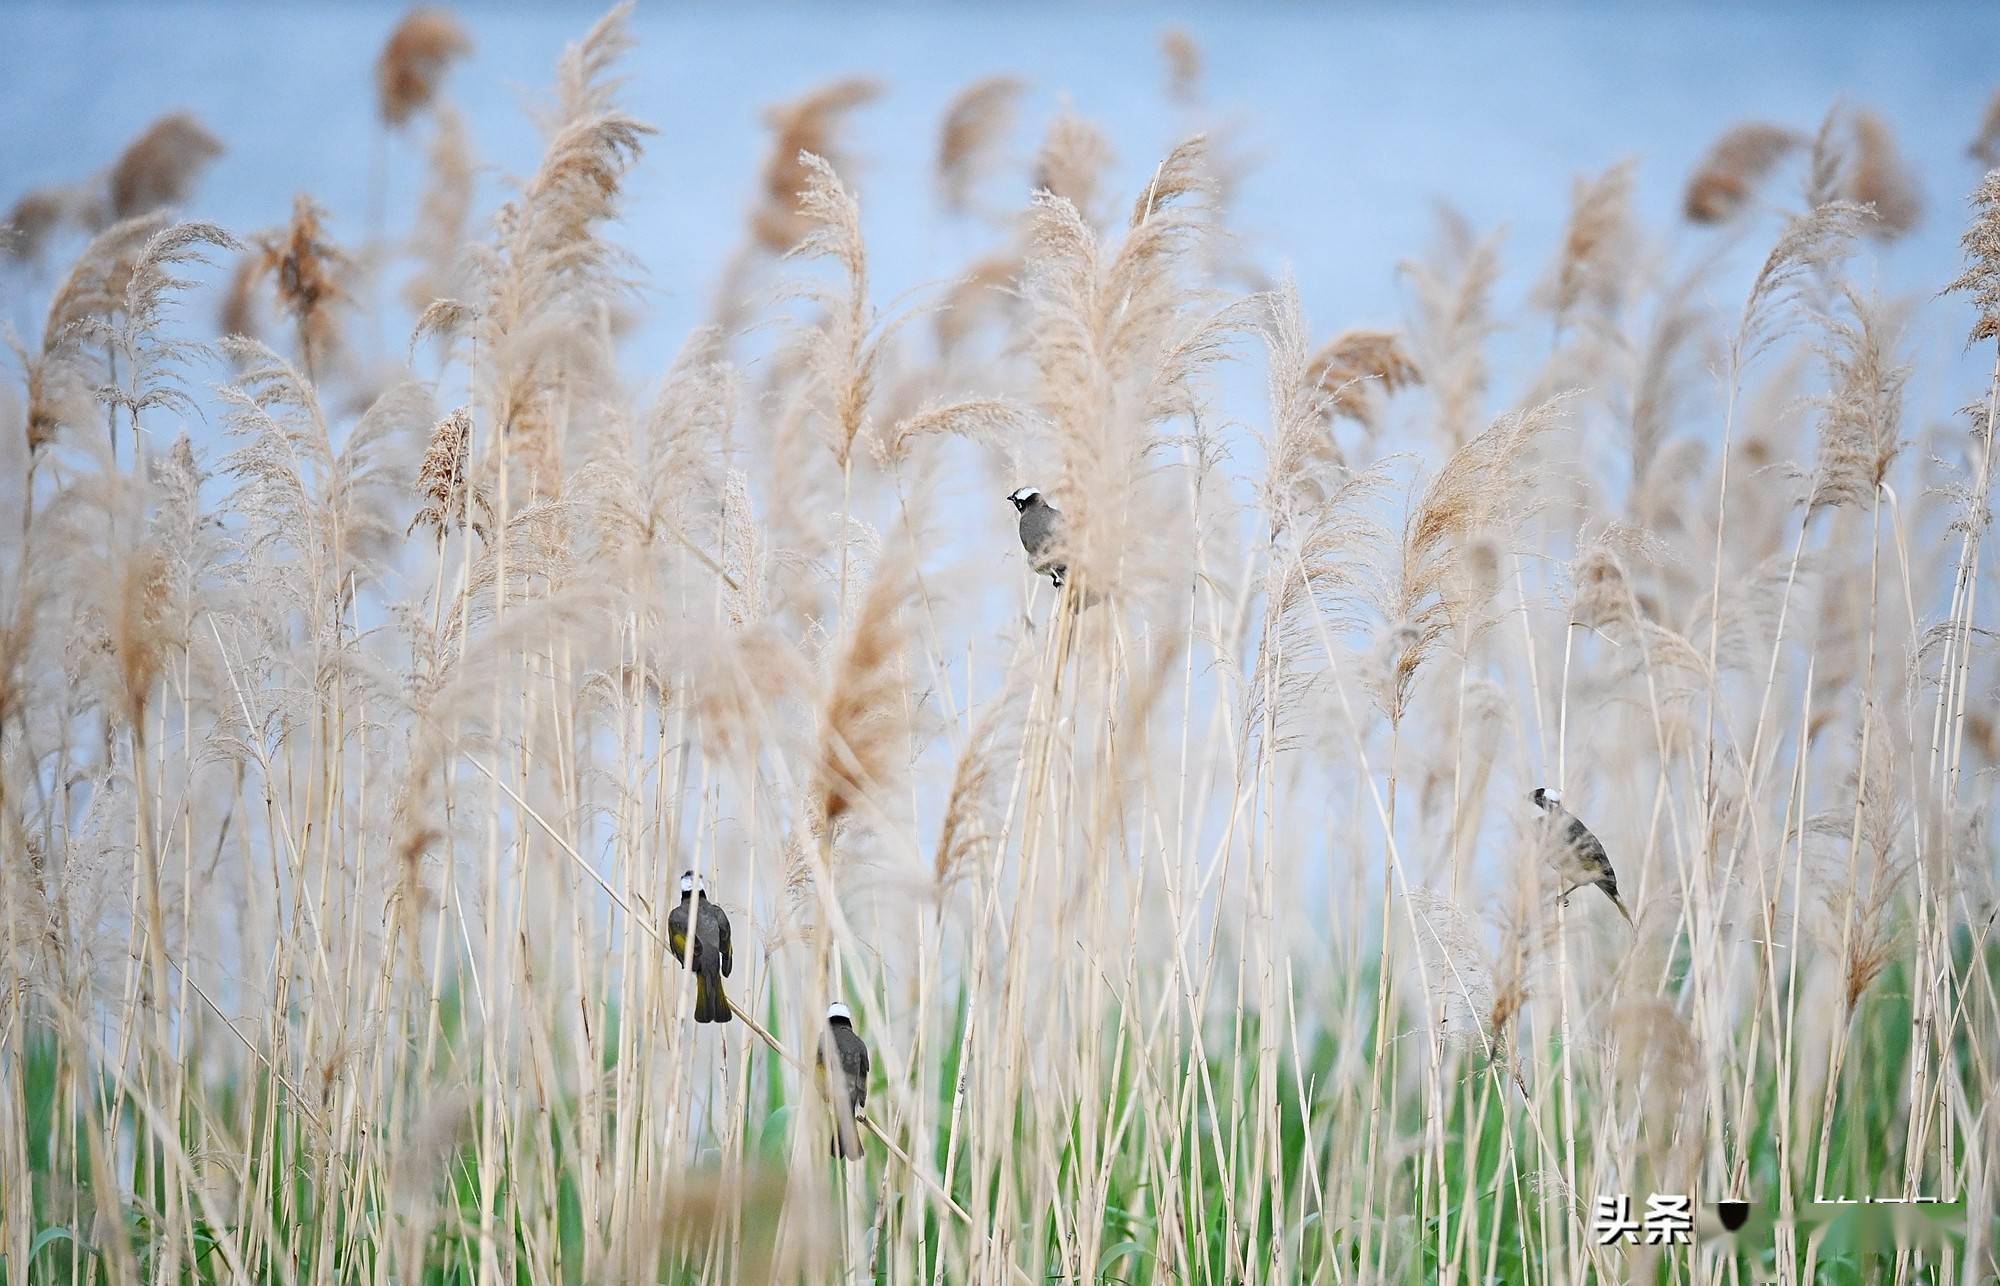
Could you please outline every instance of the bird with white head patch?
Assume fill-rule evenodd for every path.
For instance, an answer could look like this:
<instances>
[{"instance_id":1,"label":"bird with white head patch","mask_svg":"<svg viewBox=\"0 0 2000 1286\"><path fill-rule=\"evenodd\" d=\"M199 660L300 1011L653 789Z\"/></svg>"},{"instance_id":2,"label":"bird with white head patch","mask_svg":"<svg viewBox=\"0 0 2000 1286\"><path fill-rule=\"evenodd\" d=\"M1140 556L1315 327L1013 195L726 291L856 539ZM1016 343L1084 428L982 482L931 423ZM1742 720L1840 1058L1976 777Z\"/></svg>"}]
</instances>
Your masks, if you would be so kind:
<instances>
[{"instance_id":1,"label":"bird with white head patch","mask_svg":"<svg viewBox=\"0 0 2000 1286\"><path fill-rule=\"evenodd\" d=\"M721 908L709 900L694 870L684 872L680 879L681 900L668 917L668 939L673 955L696 975L695 1021L699 1023L727 1023L733 1015L721 981L733 968L730 921Z\"/></svg>"},{"instance_id":2,"label":"bird with white head patch","mask_svg":"<svg viewBox=\"0 0 2000 1286\"><path fill-rule=\"evenodd\" d=\"M1062 589L1068 572L1066 562L1062 561L1064 534L1063 516L1034 486L1023 486L1010 493L1008 498L1019 514L1019 536L1036 572L1049 575L1055 587Z\"/></svg>"},{"instance_id":3,"label":"bird with white head patch","mask_svg":"<svg viewBox=\"0 0 2000 1286\"><path fill-rule=\"evenodd\" d=\"M1558 847L1553 857L1559 874L1566 886L1560 896L1565 902L1570 894L1587 885L1600 888L1629 923L1633 922L1632 915L1621 898L1616 877L1603 844L1581 821L1566 810L1556 795L1545 788L1538 788L1532 793L1531 800L1548 815L1548 825L1554 833Z\"/></svg>"},{"instance_id":4,"label":"bird with white head patch","mask_svg":"<svg viewBox=\"0 0 2000 1286\"><path fill-rule=\"evenodd\" d=\"M828 1029L822 1041L817 1062L822 1077L827 1077L827 1047L832 1046L834 1064L838 1069L838 1077L828 1078L827 1090L835 1121L831 1155L845 1159L857 1159L863 1155L858 1121L866 1102L870 1063L870 1056L865 1042L854 1029L851 1011L843 1002L835 1001L828 1006Z\"/></svg>"}]
</instances>

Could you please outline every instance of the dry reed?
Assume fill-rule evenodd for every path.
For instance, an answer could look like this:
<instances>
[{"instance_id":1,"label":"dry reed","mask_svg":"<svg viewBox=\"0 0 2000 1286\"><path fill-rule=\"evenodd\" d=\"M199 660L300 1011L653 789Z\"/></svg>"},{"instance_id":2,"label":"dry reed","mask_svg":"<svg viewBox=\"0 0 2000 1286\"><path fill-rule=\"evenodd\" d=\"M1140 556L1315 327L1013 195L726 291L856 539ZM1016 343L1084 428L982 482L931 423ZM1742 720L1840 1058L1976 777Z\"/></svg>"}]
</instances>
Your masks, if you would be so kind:
<instances>
[{"instance_id":1,"label":"dry reed","mask_svg":"<svg viewBox=\"0 0 2000 1286\"><path fill-rule=\"evenodd\" d=\"M210 359L204 260L239 248L222 228L169 218L216 145L189 117L166 117L115 164L107 197L68 187L15 206L16 252L55 256L70 225L98 226L24 341L0 464L0 1256L32 1280L1153 1282L1990 1279L1998 1270L1994 898L1991 523L1993 381L1958 432L1930 429L1937 375L1909 357L1931 310L1965 311L1974 345L2000 340L2000 172L1978 186L1963 271L1942 304L1877 298L1857 257L1918 219L1917 175L1874 114L1834 110L1815 137L1750 123L1719 139L1681 196L1692 221L1743 220L1798 152L1808 205L1751 264L1652 224L1632 162L1578 180L1537 287L1517 290L1499 241L1447 213L1391 325L1312 328L1290 281L1248 295L1230 245L1232 160L1199 134L1124 180L1103 129L1058 107L1032 163L1006 155L1014 116L1049 106L1011 75L976 81L948 108L928 163L953 230L995 234L910 302L878 300L843 121L879 88L847 78L769 111L772 139L711 319L669 360L620 342L646 298L624 194L653 132L620 105L632 42L621 7L568 48L536 110L544 154L491 210L438 81L471 37L441 10L406 17L376 66L384 123L433 122L411 227L372 227L342 253L310 199L238 259L222 367ZM1645 1190L1753 1196L1771 1219L1698 1251L1593 1244L1590 1201ZM1789 1223L1814 1195L1963 1196L1963 1229L1886 1252ZM733 921L732 1024L692 1024L692 985L661 939L687 869ZM833 1164L812 1057L832 999L847 1003L875 1061L861 1161ZM1559 903L1529 792L1559 790L1605 844L1636 925L1594 895ZM1025 483L1059 505L1071 583L1057 594L1028 568L1004 496ZM1168 96L1193 116L1204 94L1193 40L1167 34ZM405 370L367 340L411 325ZM259 342L259 306L294 332Z\"/></svg>"}]
</instances>

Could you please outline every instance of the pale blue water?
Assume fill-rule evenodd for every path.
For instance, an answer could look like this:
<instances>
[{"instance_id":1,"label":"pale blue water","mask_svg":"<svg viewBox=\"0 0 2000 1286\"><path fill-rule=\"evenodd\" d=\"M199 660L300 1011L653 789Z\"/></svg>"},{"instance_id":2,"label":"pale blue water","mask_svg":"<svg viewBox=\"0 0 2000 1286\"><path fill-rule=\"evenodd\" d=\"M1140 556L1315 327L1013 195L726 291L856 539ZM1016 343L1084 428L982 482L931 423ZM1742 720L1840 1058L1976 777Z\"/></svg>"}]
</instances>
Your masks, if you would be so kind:
<instances>
[{"instance_id":1,"label":"pale blue water","mask_svg":"<svg viewBox=\"0 0 2000 1286\"><path fill-rule=\"evenodd\" d=\"M735 245L766 141L757 110L840 73L880 76L889 92L853 120L879 299L943 278L993 241L991 231L940 220L928 196L939 110L967 80L997 71L1024 75L1034 88L1013 150L1024 160L1063 97L1113 137L1126 190L1197 120L1166 103L1157 36L1169 24L1191 30L1206 52L1208 117L1230 119L1258 165L1242 187L1237 218L1262 266L1294 272L1316 332L1398 319L1405 303L1394 265L1426 245L1433 201L1448 197L1478 225L1510 227L1504 309L1541 269L1559 232L1573 175L1638 156L1642 203L1685 253L1712 234L1672 223L1684 174L1719 129L1748 116L1810 128L1837 97L1883 111L1924 180L1930 211L1915 236L1879 255L1879 284L1928 296L1954 274L1964 198L1979 174L1963 150L2000 75L2000 5L1802 4L1679 7L1646 5L1129 5L1073 11L1055 6L640 5L626 103L661 129L631 181L626 240L649 272L648 322L625 353L634 373L657 371L702 312L719 266ZM229 144L190 211L245 231L283 221L294 190L311 190L335 215L334 234L358 238L365 217L373 131L372 60L401 6L209 3L37 4L0 6L0 200L101 167L148 120L173 106L191 109ZM593 4L460 5L478 48L449 81L488 166L487 205L501 194L497 175L531 170L540 146L522 102L551 79L556 54L600 12ZM1921 310L1915 334L1930 378L1919 378L1919 424L1969 401L1980 372L1957 362L1964 310L1949 305ZM419 148L406 141L393 152L390 227L406 224L419 179ZM3 315L26 329L37 319L17 288ZM1741 276L1718 282L1718 306L1734 310Z\"/></svg>"}]
</instances>

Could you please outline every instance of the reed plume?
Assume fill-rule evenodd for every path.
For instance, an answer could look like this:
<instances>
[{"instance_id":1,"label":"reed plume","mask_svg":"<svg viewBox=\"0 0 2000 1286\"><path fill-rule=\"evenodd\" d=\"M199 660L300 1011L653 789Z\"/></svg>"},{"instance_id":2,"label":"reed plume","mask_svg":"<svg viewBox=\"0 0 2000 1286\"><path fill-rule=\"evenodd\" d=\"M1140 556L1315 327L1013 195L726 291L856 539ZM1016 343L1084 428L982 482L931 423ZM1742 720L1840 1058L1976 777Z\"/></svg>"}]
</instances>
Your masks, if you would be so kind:
<instances>
[{"instance_id":1,"label":"reed plume","mask_svg":"<svg viewBox=\"0 0 2000 1286\"><path fill-rule=\"evenodd\" d=\"M144 414L162 409L186 415L195 410L185 380L185 368L208 351L204 345L182 338L167 325L176 300L194 284L182 272L208 264L208 251L240 249L238 241L214 224L186 222L160 227L149 236L124 274L122 296L109 320L84 320L121 361L116 382L99 387L96 397L111 409L114 430L117 410L124 410L135 441L135 459Z\"/></svg>"},{"instance_id":2,"label":"reed plume","mask_svg":"<svg viewBox=\"0 0 2000 1286\"><path fill-rule=\"evenodd\" d=\"M1436 648L1455 633L1465 639L1491 622L1484 609L1498 585L1497 547L1537 506L1530 473L1537 441L1563 423L1566 399L1556 399L1502 418L1455 451L1436 472L1405 517L1396 572L1381 604L1388 629L1384 669L1379 678L1379 697L1392 723L1399 723L1407 713L1416 677Z\"/></svg>"},{"instance_id":3,"label":"reed plume","mask_svg":"<svg viewBox=\"0 0 2000 1286\"><path fill-rule=\"evenodd\" d=\"M1007 758L1018 751L1021 714L1017 684L1011 682L989 701L988 707L973 726L955 762L932 863L932 877L937 896L943 899L958 882L990 870L998 856L992 816L997 801L995 796Z\"/></svg>"},{"instance_id":4,"label":"reed plume","mask_svg":"<svg viewBox=\"0 0 2000 1286\"><path fill-rule=\"evenodd\" d=\"M427 156L427 182L422 195L410 247L420 266L404 287L403 298L408 305L420 313L437 300L458 298L465 290L464 246L472 212L475 165L462 117L447 105L439 104L433 111L435 125Z\"/></svg>"},{"instance_id":5,"label":"reed plume","mask_svg":"<svg viewBox=\"0 0 2000 1286\"><path fill-rule=\"evenodd\" d=\"M882 92L878 83L868 78L851 77L829 83L796 100L767 109L763 118L773 137L763 170L759 203L751 214L753 240L770 254L784 255L815 229L817 223L804 205L815 178L815 170L804 158L816 157L837 174L851 162L840 142L840 129L847 115L873 101Z\"/></svg>"},{"instance_id":6,"label":"reed plume","mask_svg":"<svg viewBox=\"0 0 2000 1286\"><path fill-rule=\"evenodd\" d=\"M1903 391L1912 367L1898 356L1902 325L1896 309L1859 295L1850 286L1846 293L1848 316L1826 318L1826 352L1830 389L1821 402L1818 447L1810 506L1863 506L1875 497L1905 444L1900 436Z\"/></svg>"},{"instance_id":7,"label":"reed plume","mask_svg":"<svg viewBox=\"0 0 2000 1286\"><path fill-rule=\"evenodd\" d=\"M388 127L401 127L434 104L443 78L452 63L471 52L471 40L451 11L440 8L416 8L407 13L393 29L376 62L375 73L378 115Z\"/></svg>"},{"instance_id":8,"label":"reed plume","mask_svg":"<svg viewBox=\"0 0 2000 1286\"><path fill-rule=\"evenodd\" d=\"M1306 376L1309 383L1326 394L1326 415L1348 418L1371 433L1377 428L1383 397L1423 383L1422 372L1406 349L1403 337L1395 331L1355 328L1336 334L1316 351L1308 361Z\"/></svg>"},{"instance_id":9,"label":"reed plume","mask_svg":"<svg viewBox=\"0 0 2000 1286\"><path fill-rule=\"evenodd\" d=\"M1330 408L1342 391L1328 388L1316 360L1306 357L1304 317L1295 286L1289 281L1263 300L1257 324L1268 354L1268 394L1271 428L1264 445L1266 469L1259 486L1261 505L1267 516L1268 563L1262 588L1264 616L1244 711L1245 739L1262 725L1273 749L1289 748L1288 719L1325 672L1309 659L1325 655L1326 643L1353 630L1371 588L1370 561L1382 549L1383 535L1372 513L1387 478L1380 468L1356 474L1341 466L1327 430Z\"/></svg>"},{"instance_id":10,"label":"reed plume","mask_svg":"<svg viewBox=\"0 0 2000 1286\"><path fill-rule=\"evenodd\" d=\"M1968 338L1968 345L2000 336L2000 170L1988 172L1971 197L1976 216L1960 240L1967 262L1964 271L1945 288L1948 293L1968 294L1978 316Z\"/></svg>"},{"instance_id":11,"label":"reed plume","mask_svg":"<svg viewBox=\"0 0 2000 1286\"><path fill-rule=\"evenodd\" d=\"M1579 309L1586 306L1601 314L1615 315L1629 284L1636 237L1631 208L1635 163L1625 160L1592 179L1579 178L1574 185L1570 215L1556 263L1540 289L1540 301L1553 315L1559 331Z\"/></svg>"},{"instance_id":12,"label":"reed plume","mask_svg":"<svg viewBox=\"0 0 2000 1286\"><path fill-rule=\"evenodd\" d=\"M2000 91L1996 91L1989 99L1982 115L1979 129L1973 141L1968 148L1968 155L1989 170L2000 166Z\"/></svg>"},{"instance_id":13,"label":"reed plume","mask_svg":"<svg viewBox=\"0 0 2000 1286\"><path fill-rule=\"evenodd\" d=\"M947 107L941 129L936 166L936 181L941 204L948 212L963 213L970 208L975 187L996 161L1015 120L1019 99L1026 86L1020 79L1008 76L992 76L974 82L956 95Z\"/></svg>"},{"instance_id":14,"label":"reed plume","mask_svg":"<svg viewBox=\"0 0 2000 1286\"><path fill-rule=\"evenodd\" d=\"M437 422L420 465L415 488L425 501L405 531L407 535L421 526L430 528L440 543L446 537L448 525L465 530L474 490L467 481L472 423L469 408L462 405ZM488 519L474 518L470 521L476 533L484 536ZM483 492L478 496L481 512L490 515L490 502Z\"/></svg>"},{"instance_id":15,"label":"reed plume","mask_svg":"<svg viewBox=\"0 0 2000 1286\"><path fill-rule=\"evenodd\" d=\"M1893 240L1907 234L1918 222L1922 213L1922 201L1913 172L1898 151L1893 134L1885 120L1873 111L1856 111L1848 124L1853 138L1853 152L1845 194L1851 202L1871 208L1873 216L1867 230L1879 240Z\"/></svg>"},{"instance_id":16,"label":"reed plume","mask_svg":"<svg viewBox=\"0 0 2000 1286\"><path fill-rule=\"evenodd\" d=\"M916 440L942 435L961 437L1003 451L1038 425L1030 411L1008 399L979 398L926 406L902 418L874 439L878 459L886 466L894 467L904 462Z\"/></svg>"},{"instance_id":17,"label":"reed plume","mask_svg":"<svg viewBox=\"0 0 2000 1286\"><path fill-rule=\"evenodd\" d=\"M1163 32L1159 41L1159 47L1166 66L1166 92L1170 100L1184 107L1194 106L1201 101L1203 70L1203 58L1200 46L1185 28L1173 27Z\"/></svg>"},{"instance_id":18,"label":"reed plume","mask_svg":"<svg viewBox=\"0 0 2000 1286\"><path fill-rule=\"evenodd\" d=\"M70 218L74 198L64 188L50 187L30 190L17 200L0 223L0 251L13 261L38 262L56 231Z\"/></svg>"},{"instance_id":19,"label":"reed plume","mask_svg":"<svg viewBox=\"0 0 2000 1286\"><path fill-rule=\"evenodd\" d=\"M1494 972L1485 960L1479 930L1473 919L1448 898L1430 889L1410 889L1407 899L1415 926L1416 943L1428 989L1431 1014L1444 1040L1473 1049L1485 1057L1497 1053L1499 1028L1488 1026L1496 1011L1497 994Z\"/></svg>"},{"instance_id":20,"label":"reed plume","mask_svg":"<svg viewBox=\"0 0 2000 1286\"><path fill-rule=\"evenodd\" d=\"M479 396L500 432L519 444L538 489L554 490L563 450L555 404L559 389L572 398L586 396L602 379L608 362L600 312L623 287L624 255L598 235L598 226L617 216L622 180L654 128L615 108L610 70L631 43L625 27L629 4L610 11L560 59L550 136L539 167L520 194L494 215L492 240L474 255L476 333L483 362Z\"/></svg>"},{"instance_id":21,"label":"reed plume","mask_svg":"<svg viewBox=\"0 0 2000 1286\"><path fill-rule=\"evenodd\" d=\"M1121 238L1109 245L1071 201L1048 191L1034 205L1023 291L1035 319L1032 348L1039 384L1036 409L1051 428L1061 468L1055 489L1066 520L1066 560L1072 578L1087 582L1101 595L1132 587L1145 565L1126 556L1146 547L1136 534L1168 519L1145 484L1144 459L1157 446L1150 435L1157 425L1193 410L1195 384L1240 323L1235 309L1204 313L1197 308L1183 277L1206 230L1201 139L1197 136L1170 151L1138 194Z\"/></svg>"},{"instance_id":22,"label":"reed plume","mask_svg":"<svg viewBox=\"0 0 2000 1286\"><path fill-rule=\"evenodd\" d=\"M1869 216L1864 208L1842 201L1831 201L1792 218L1759 269L1747 296L1732 347L1732 362L1739 371L1791 334L1804 318L1814 314L1830 276L1852 250L1854 240L1865 227Z\"/></svg>"},{"instance_id":23,"label":"reed plume","mask_svg":"<svg viewBox=\"0 0 2000 1286\"><path fill-rule=\"evenodd\" d=\"M38 350L31 351L16 340L15 347L26 377L26 440L32 454L54 443L63 428L79 429L93 412L97 390L111 379L100 340L108 335L125 300L126 288L147 244L168 224L164 216L148 215L116 224L95 236L54 291L48 309Z\"/></svg>"},{"instance_id":24,"label":"reed plume","mask_svg":"<svg viewBox=\"0 0 2000 1286\"><path fill-rule=\"evenodd\" d=\"M906 667L911 638L906 606L916 589L914 551L900 544L884 552L827 672L817 725L817 747L810 783L809 812L815 831L830 838L845 821L879 819L892 804L900 773L909 757L906 692L909 681Z\"/></svg>"},{"instance_id":25,"label":"reed plume","mask_svg":"<svg viewBox=\"0 0 2000 1286\"><path fill-rule=\"evenodd\" d=\"M1757 190L1780 162L1807 142L1796 130L1764 122L1745 122L1730 128L1713 144L1688 181L1683 200L1684 215L1696 223L1719 223L1733 218L1747 207Z\"/></svg>"},{"instance_id":26,"label":"reed plume","mask_svg":"<svg viewBox=\"0 0 2000 1286\"><path fill-rule=\"evenodd\" d=\"M129 144L113 166L108 181L110 216L116 220L127 220L184 202L191 194L204 169L224 151L221 142L189 113L177 112L159 118Z\"/></svg>"},{"instance_id":27,"label":"reed plume","mask_svg":"<svg viewBox=\"0 0 2000 1286\"><path fill-rule=\"evenodd\" d=\"M1489 376L1483 347L1493 328L1490 305L1491 291L1499 273L1499 234L1479 239L1457 214L1441 209L1435 249L1425 261L1405 261L1399 268L1415 289L1416 315L1409 333L1415 359L1432 394L1445 440L1456 445L1470 436L1478 419Z\"/></svg>"},{"instance_id":28,"label":"reed plume","mask_svg":"<svg viewBox=\"0 0 2000 1286\"><path fill-rule=\"evenodd\" d=\"M1003 311L1018 295L1015 287L1023 267L1019 253L1002 252L982 257L974 262L949 287L935 315L933 324L938 351L947 359L986 320Z\"/></svg>"},{"instance_id":29,"label":"reed plume","mask_svg":"<svg viewBox=\"0 0 2000 1286\"><path fill-rule=\"evenodd\" d=\"M1036 160L1033 181L1034 190L1065 199L1091 222L1098 216L1097 201L1100 183L1113 158L1111 145L1102 132L1085 119L1067 110L1058 115L1050 125Z\"/></svg>"},{"instance_id":30,"label":"reed plume","mask_svg":"<svg viewBox=\"0 0 2000 1286\"><path fill-rule=\"evenodd\" d=\"M352 301L349 282L355 271L354 261L328 238L323 227L326 212L308 194L295 196L291 221L283 228L257 235L253 250L239 263L226 296L223 324L227 333L256 337L255 299L268 281L274 287L275 301L292 322L301 362L309 378L314 378L326 360L339 350L339 311Z\"/></svg>"},{"instance_id":31,"label":"reed plume","mask_svg":"<svg viewBox=\"0 0 2000 1286\"><path fill-rule=\"evenodd\" d=\"M807 228L787 255L799 261L828 260L837 268L837 284L801 283L797 293L818 305L823 316L807 337L804 355L817 415L837 467L846 470L858 443L870 433L871 409L886 334L877 328L869 295L867 259L861 233L859 206L826 159L806 154L799 161L809 177L799 197L798 212Z\"/></svg>"}]
</instances>

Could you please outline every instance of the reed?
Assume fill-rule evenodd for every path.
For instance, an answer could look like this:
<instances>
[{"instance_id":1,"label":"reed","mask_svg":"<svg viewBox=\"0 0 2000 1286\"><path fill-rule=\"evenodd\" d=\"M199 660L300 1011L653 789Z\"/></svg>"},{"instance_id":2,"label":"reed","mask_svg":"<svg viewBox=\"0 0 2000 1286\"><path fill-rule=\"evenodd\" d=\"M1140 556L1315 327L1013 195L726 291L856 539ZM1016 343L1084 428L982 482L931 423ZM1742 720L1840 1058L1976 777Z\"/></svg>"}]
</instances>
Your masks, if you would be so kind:
<instances>
[{"instance_id":1,"label":"reed","mask_svg":"<svg viewBox=\"0 0 2000 1286\"><path fill-rule=\"evenodd\" d=\"M378 116L429 158L402 229L296 198L284 227L241 235L178 214L220 143L187 117L167 117L97 179L15 206L17 270L68 252L0 412L0 1250L0 1282L600 1282L1987 1281L2000 1274L2000 871L1987 819L1995 766L1991 437L2000 384L1920 388L1910 338L1927 311L2000 341L2000 172L1976 190L1962 277L1917 304L1877 296L1869 256L1921 216L1918 174L1876 114L1836 107L1816 134L1754 122L1720 138L1681 193L1688 229L1649 223L1642 160L1579 177L1555 244L1512 249L1449 212L1406 264L1409 316L1309 320L1290 280L1246 292L1227 199L1235 164L1205 114L1200 49L1181 31L1160 44L1186 140L1121 182L1105 131L1063 106L1031 158L1010 155L1014 122L1060 88L997 75L955 97L927 151L937 216L988 239L913 298L879 299L863 228L873 195L841 129L879 86L848 78L769 110L770 143L708 322L674 354L639 351L620 322L649 299L626 188L667 142L620 104L624 77L647 75L619 7L570 45L537 105L544 155L488 208L445 76L478 24L424 9L393 30L377 64ZM733 924L732 1023L693 1024L693 982L663 940L682 871L698 871ZM844 1000L874 1059L860 1161L833 1161L817 1051L829 1000ZM1698 1246L1600 1245L1589 1226L1596 1197L1692 1193ZM1562 857L1528 798L1553 789L1604 843L1632 923L1596 893L1563 901ZM1962 1199L1956 1224L1881 1242L1858 1220L1813 1223L1812 1200L1863 1195ZM1002 497L1028 484L1065 514L1066 587L1032 574ZM1717 238L1755 238L1782 211L1776 242L1741 275ZM1733 1236L1707 1210L1727 1195L1760 1203ZM1526 291L1501 271L1512 254L1548 256ZM1940 396L1975 405L1948 428L1925 418Z\"/></svg>"}]
</instances>

